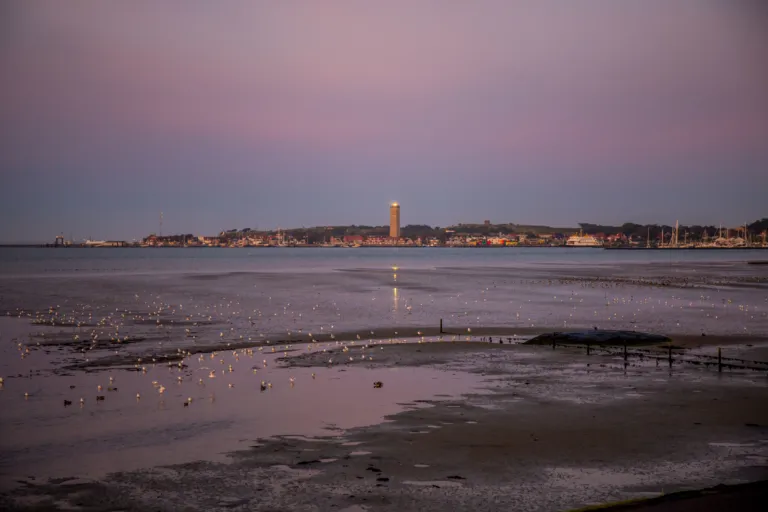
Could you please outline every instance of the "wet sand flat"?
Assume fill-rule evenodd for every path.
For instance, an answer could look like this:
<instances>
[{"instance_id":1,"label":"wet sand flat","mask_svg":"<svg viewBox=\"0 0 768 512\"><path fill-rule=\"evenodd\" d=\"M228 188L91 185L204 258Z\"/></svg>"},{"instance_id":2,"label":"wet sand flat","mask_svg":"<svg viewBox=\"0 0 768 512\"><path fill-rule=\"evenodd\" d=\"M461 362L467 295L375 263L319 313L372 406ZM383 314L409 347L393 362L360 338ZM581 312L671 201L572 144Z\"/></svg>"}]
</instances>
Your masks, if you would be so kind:
<instances>
[{"instance_id":1,"label":"wet sand flat","mask_svg":"<svg viewBox=\"0 0 768 512\"><path fill-rule=\"evenodd\" d=\"M395 262L386 250L373 266L356 266L370 260L322 260L316 268L256 268L245 259L208 262L192 259L176 262L119 260L47 261L0 275L0 491L0 508L7 510L521 510L561 510L727 483L768 479L768 372L675 363L672 368L652 357L624 359L613 353L521 344L536 334L573 329L624 329L667 335L686 358L712 357L721 346L725 357L764 360L768 354L768 285L764 267L729 261L653 262L585 260L521 261L512 266L444 257Z\"/></svg>"},{"instance_id":2,"label":"wet sand flat","mask_svg":"<svg viewBox=\"0 0 768 512\"><path fill-rule=\"evenodd\" d=\"M345 362L335 369L319 362L295 384L281 383L283 391L299 394L302 386L349 399L320 384L337 378L356 389L354 400L332 414L349 418L348 410L384 410L376 394L399 388L428 387L430 399L404 393L386 398L406 401L385 421L323 433L304 431L313 437L270 435L258 436L258 427L245 445L217 458L203 452L200 460L149 470L129 470L93 480L53 483L27 478L10 494L18 505L21 496L43 500L55 494L64 502L76 498L86 503L107 503L141 510L172 509L181 492L159 492L171 484L183 490L184 501L211 510L236 508L329 510L357 505L376 510L403 508L474 510L479 508L554 510L729 482L734 483L768 477L768 417L765 410L766 376L743 372L720 373L683 367L670 369L649 362L625 365L614 358L519 345L494 345L478 342L414 342L369 347L370 353L389 354L377 362ZM232 400L240 407L250 394L262 399L256 383L239 382L212 403L227 417L233 417ZM438 372L413 381L391 370L393 366ZM195 433L201 441L227 446L227 438L214 431ZM461 372L465 393L459 398L447 377ZM186 410L169 400L168 410L197 415L199 403ZM285 363L311 359L313 355L281 355ZM355 369L365 372L359 382L345 380ZM294 374L299 368L279 368L272 376ZM374 378L383 382L381 391L370 386ZM483 379L469 381L468 374Z\"/></svg>"}]
</instances>

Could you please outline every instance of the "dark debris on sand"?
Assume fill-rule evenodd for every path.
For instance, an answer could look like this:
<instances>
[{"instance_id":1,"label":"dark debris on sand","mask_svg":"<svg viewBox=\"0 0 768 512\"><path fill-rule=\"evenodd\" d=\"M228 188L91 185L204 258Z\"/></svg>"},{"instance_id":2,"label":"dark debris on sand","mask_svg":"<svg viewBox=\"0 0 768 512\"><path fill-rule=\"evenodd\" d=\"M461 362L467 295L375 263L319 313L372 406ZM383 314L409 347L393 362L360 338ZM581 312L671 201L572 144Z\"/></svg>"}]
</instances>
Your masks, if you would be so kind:
<instances>
[{"instance_id":1,"label":"dark debris on sand","mask_svg":"<svg viewBox=\"0 0 768 512\"><path fill-rule=\"evenodd\" d=\"M610 345L619 345L623 344L632 345L646 345L670 342L670 338L662 335L631 331L601 330L595 329L593 330L570 332L556 332L541 334L525 342L526 344L539 345L564 344L581 344Z\"/></svg>"}]
</instances>

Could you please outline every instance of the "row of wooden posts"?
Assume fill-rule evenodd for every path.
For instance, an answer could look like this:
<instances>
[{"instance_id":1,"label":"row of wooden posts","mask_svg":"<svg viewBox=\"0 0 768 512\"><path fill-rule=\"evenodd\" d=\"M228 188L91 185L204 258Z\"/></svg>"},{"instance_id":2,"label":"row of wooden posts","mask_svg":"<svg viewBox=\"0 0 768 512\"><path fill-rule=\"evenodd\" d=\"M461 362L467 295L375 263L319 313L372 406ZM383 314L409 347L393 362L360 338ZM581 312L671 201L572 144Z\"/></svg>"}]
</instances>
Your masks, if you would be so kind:
<instances>
[{"instance_id":1,"label":"row of wooden posts","mask_svg":"<svg viewBox=\"0 0 768 512\"><path fill-rule=\"evenodd\" d=\"M712 356L704 354L690 354L694 357L706 359L715 359L718 372L722 372L724 368L735 369L742 369L768 372L768 362L762 361L755 361L733 358L724 358L722 354L722 348L718 347L716 356ZM685 359L682 354L678 354L676 359L671 345L667 347L666 354L661 353L648 350L643 350L639 352L629 352L626 342L622 347L598 345L599 349L608 350L610 354L611 349L621 348L623 352L623 358L626 364L630 356L646 357L658 360L666 359L671 369L675 360L679 362L693 364L701 364L700 362L689 359ZM595 349L589 342L585 344L587 356ZM580 345L561 344L562 347L567 347L574 348ZM556 348L557 344L553 340L552 347L553 351ZM710 363L705 363L705 365L715 364L714 362Z\"/></svg>"},{"instance_id":2,"label":"row of wooden posts","mask_svg":"<svg viewBox=\"0 0 768 512\"><path fill-rule=\"evenodd\" d=\"M722 372L722 351L721 347L718 347L718 353L717 357L718 363L718 372ZM668 362L670 369L673 365L673 354L672 347L671 344L668 348ZM624 361L628 361L629 354L627 345L625 342L623 345L623 355ZM586 344L586 354L590 355L591 350L591 345L588 341ZM552 347L553 351L556 347L556 342L553 338ZM658 356L648 356L653 357L658 359ZM572 344L567 346L573 346ZM609 346L604 348L610 348Z\"/></svg>"},{"instance_id":3,"label":"row of wooden posts","mask_svg":"<svg viewBox=\"0 0 768 512\"><path fill-rule=\"evenodd\" d=\"M716 356L717 362L718 372L722 372L724 367L742 369L746 369L768 371L768 362L756 361L751 361L734 358L727 358L728 361L735 361L743 364L723 363L722 348L718 347ZM629 353L626 342L623 345L623 356L625 363L631 355L653 358L659 360L661 357L648 351L646 355L639 353ZM670 344L667 348L667 358L670 369L672 368L674 360L673 353L673 348ZM586 343L586 351L587 355L591 355L592 348L590 343ZM713 359L716 357L702 354L698 354L695 356L709 359ZM440 334L444 334L443 327L443 320L441 317L440 322ZM699 364L692 361L680 358L679 361L695 364ZM608 349L617 347L598 345L601 348ZM556 342L553 338L552 345L552 349L556 349ZM745 365L748 363L754 365L765 366L765 368ZM579 345L566 344L565 347L573 347Z\"/></svg>"}]
</instances>

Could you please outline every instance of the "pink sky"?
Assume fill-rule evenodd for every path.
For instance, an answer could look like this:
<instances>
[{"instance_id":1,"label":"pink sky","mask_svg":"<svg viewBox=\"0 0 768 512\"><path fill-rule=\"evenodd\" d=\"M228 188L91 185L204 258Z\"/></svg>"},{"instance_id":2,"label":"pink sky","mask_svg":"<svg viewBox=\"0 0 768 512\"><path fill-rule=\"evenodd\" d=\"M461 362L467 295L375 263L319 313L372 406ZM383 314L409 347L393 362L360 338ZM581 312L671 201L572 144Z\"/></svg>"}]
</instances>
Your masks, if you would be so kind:
<instances>
[{"instance_id":1,"label":"pink sky","mask_svg":"<svg viewBox=\"0 0 768 512\"><path fill-rule=\"evenodd\" d=\"M668 1L650 0L621 2L398 1L378 2L40 2L9 2L3 7L7 30L0 51L3 172L18 186L8 194L17 199L35 193L28 176L66 178L73 188L93 186L94 172L101 183L119 182L130 169L128 161L142 163L136 173L228 181L236 186L258 181L286 189L279 176L288 175L367 187L380 185L382 204L406 192L379 180L382 173L411 177L416 183L428 183L444 174L469 179L480 174L511 184L523 179L532 186L566 178L593 185L606 176L630 186L638 177L685 182L699 175L735 177L768 187L768 50L767 11L752 2ZM317 213L317 205L308 197L309 206L288 220L299 225L345 220ZM413 222L459 222L444 209L423 207ZM738 216L766 214L758 196L723 208L739 208ZM614 213L574 206L585 221L608 222ZM243 214L278 222L279 212L255 206ZM447 197L462 193L462 179L441 191ZM492 212L514 220L524 213L512 208ZM707 212L698 204L684 206L692 218ZM76 211L69 223L84 223L87 211ZM461 214L487 216L468 206ZM145 198L146 209L157 209L154 198ZM644 215L644 208L630 209L626 215ZM705 223L726 214L717 210Z\"/></svg>"}]
</instances>

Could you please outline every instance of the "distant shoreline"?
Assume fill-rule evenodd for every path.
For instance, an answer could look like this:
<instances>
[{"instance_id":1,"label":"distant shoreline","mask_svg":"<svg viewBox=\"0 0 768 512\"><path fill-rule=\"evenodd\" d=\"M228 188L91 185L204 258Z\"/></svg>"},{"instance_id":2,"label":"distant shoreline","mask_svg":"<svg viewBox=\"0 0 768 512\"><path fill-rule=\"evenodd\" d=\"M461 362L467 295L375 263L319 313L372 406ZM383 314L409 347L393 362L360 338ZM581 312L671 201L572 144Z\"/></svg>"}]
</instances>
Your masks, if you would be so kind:
<instances>
[{"instance_id":1,"label":"distant shoreline","mask_svg":"<svg viewBox=\"0 0 768 512\"><path fill-rule=\"evenodd\" d=\"M554 245L476 246L464 245L442 246L429 246L405 245L401 246L385 245L369 245L357 247L331 247L316 245L302 245L281 247L277 246L256 246L234 247L206 246L158 246L144 247L131 245L113 246L103 246L93 247L81 245L56 246L52 244L0 244L0 249L13 248L38 248L61 249L279 249L286 248L309 249L342 249L365 248L442 249L510 249L514 248L531 249L541 248L552 249L593 249L631 251L735 251L768 250L768 246L746 247L623 247L598 247Z\"/></svg>"}]
</instances>

